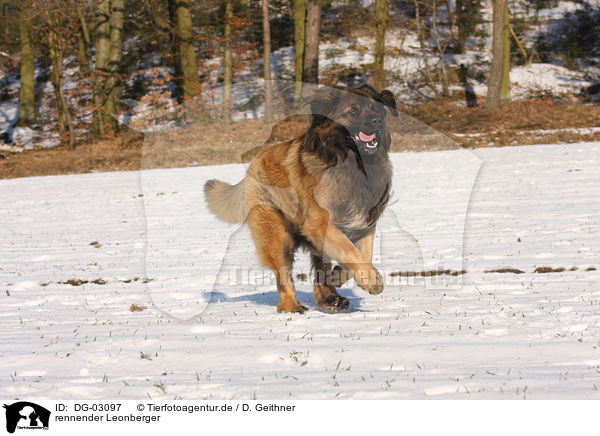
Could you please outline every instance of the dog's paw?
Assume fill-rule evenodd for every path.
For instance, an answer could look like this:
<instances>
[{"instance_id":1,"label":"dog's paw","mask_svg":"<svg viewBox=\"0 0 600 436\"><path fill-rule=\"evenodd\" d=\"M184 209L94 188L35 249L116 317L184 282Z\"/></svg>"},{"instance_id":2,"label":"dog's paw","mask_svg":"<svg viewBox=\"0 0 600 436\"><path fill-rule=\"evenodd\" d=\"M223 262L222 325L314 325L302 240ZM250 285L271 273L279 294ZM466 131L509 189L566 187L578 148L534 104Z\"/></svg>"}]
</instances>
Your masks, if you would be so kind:
<instances>
[{"instance_id":1,"label":"dog's paw","mask_svg":"<svg viewBox=\"0 0 600 436\"><path fill-rule=\"evenodd\" d=\"M352 273L346 270L339 265L336 265L332 271L331 279L333 283L329 283L335 288L339 288L340 287L352 278Z\"/></svg>"},{"instance_id":2,"label":"dog's paw","mask_svg":"<svg viewBox=\"0 0 600 436\"><path fill-rule=\"evenodd\" d=\"M345 311L349 307L350 303L348 299L344 297L337 295L332 295L319 302L318 304L321 309L327 312L340 312Z\"/></svg>"},{"instance_id":3,"label":"dog's paw","mask_svg":"<svg viewBox=\"0 0 600 436\"><path fill-rule=\"evenodd\" d=\"M383 279L380 273L374 268L370 270L361 271L355 275L355 279L359 287L360 287L369 293L374 295L379 294L383 291L384 288Z\"/></svg>"},{"instance_id":4,"label":"dog's paw","mask_svg":"<svg viewBox=\"0 0 600 436\"><path fill-rule=\"evenodd\" d=\"M300 313L301 314L308 310L307 307L304 306L296 302L295 304L289 304L283 305L280 303L277 308L277 311L281 313L282 312Z\"/></svg>"}]
</instances>

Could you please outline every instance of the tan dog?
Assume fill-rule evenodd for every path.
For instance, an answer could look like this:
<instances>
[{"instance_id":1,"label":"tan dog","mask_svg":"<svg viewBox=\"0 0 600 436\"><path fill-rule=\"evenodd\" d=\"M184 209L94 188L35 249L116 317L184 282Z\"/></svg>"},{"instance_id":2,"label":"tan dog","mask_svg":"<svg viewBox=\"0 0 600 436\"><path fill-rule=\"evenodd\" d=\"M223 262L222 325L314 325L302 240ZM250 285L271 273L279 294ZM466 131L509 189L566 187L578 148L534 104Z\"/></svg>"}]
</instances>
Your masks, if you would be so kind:
<instances>
[{"instance_id":1,"label":"tan dog","mask_svg":"<svg viewBox=\"0 0 600 436\"><path fill-rule=\"evenodd\" d=\"M335 312L347 309L350 303L335 290L353 276L360 287L372 294L377 294L383 291L383 279L372 263L373 242L375 226L389 199L392 169L388 156L391 139L385 125L386 107L397 117L395 100L391 92L386 90L379 93L365 85L359 88L322 91L309 102L312 110L312 123L306 134L292 140L266 147L251 163L244 179L234 186L217 180L209 180L204 187L206 201L210 210L222 220L231 223L241 223L247 220L261 262L275 272L280 300L277 311L302 312L307 309L297 302L292 276L293 254L298 247L309 249L315 274L314 295L317 305L325 311ZM332 269L332 259L340 265Z\"/></svg>"}]
</instances>

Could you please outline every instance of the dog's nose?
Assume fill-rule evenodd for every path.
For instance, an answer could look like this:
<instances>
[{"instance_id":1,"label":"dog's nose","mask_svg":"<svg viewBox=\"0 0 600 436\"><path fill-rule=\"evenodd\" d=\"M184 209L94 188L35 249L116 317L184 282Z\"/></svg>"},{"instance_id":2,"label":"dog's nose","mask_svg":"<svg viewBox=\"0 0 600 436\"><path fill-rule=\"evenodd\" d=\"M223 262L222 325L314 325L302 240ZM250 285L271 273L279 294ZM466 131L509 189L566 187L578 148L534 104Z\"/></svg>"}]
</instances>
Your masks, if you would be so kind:
<instances>
[{"instance_id":1,"label":"dog's nose","mask_svg":"<svg viewBox=\"0 0 600 436\"><path fill-rule=\"evenodd\" d=\"M372 117L370 121L371 127L375 130L377 130L381 128L383 124L383 121L381 117L375 116L376 117Z\"/></svg>"}]
</instances>

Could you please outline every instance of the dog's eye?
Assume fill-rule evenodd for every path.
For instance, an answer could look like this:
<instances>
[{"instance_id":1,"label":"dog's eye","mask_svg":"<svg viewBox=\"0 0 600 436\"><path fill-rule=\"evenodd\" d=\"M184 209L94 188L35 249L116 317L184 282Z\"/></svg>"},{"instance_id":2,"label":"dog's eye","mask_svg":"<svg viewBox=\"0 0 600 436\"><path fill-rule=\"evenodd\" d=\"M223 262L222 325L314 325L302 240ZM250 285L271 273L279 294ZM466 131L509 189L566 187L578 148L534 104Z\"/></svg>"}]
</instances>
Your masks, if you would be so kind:
<instances>
[{"instance_id":1,"label":"dog's eye","mask_svg":"<svg viewBox=\"0 0 600 436\"><path fill-rule=\"evenodd\" d=\"M356 116L357 114L357 110L355 108L351 108L348 112L349 115L352 116Z\"/></svg>"}]
</instances>

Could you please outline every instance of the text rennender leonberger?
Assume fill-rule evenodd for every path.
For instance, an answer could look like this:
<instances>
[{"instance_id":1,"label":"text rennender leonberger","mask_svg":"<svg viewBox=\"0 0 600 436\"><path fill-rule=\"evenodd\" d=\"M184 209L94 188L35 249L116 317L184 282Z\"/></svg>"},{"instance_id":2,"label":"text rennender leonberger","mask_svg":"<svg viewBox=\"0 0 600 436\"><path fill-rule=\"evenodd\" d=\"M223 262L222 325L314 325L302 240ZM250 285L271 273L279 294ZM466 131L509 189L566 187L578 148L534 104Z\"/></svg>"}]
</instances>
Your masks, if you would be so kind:
<instances>
[{"instance_id":1,"label":"text rennender leonberger","mask_svg":"<svg viewBox=\"0 0 600 436\"><path fill-rule=\"evenodd\" d=\"M295 139L267 147L251 162L244 180L233 186L219 180L209 180L204 187L208 207L218 218L230 223L248 223L260 261L275 272L280 300L277 311L302 312L307 309L297 302L292 276L293 255L298 246L309 250L314 271L314 297L317 305L325 311L335 312L347 309L350 303L335 290L353 276L360 287L372 294L382 293L383 279L372 264L373 244L376 223L388 202L391 185L392 168L388 156L391 139L385 124L386 107L397 117L395 98L390 91L377 92L368 85L358 88L321 90L310 101L312 122L306 134ZM332 259L340 264L332 269Z\"/></svg>"}]
</instances>

